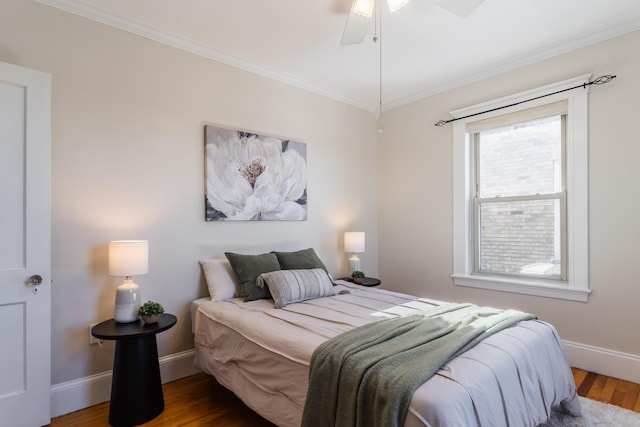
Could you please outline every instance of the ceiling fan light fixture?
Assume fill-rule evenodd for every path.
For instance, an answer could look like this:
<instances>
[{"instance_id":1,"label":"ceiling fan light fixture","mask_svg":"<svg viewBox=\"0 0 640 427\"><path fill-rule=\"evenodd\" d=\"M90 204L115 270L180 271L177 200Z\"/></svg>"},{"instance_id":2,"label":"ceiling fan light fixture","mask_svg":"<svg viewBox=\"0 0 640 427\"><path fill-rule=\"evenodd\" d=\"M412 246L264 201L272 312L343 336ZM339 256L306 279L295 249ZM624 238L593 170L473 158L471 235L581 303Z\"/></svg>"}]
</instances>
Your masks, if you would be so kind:
<instances>
[{"instance_id":1,"label":"ceiling fan light fixture","mask_svg":"<svg viewBox=\"0 0 640 427\"><path fill-rule=\"evenodd\" d=\"M373 12L375 0L354 0L352 7L352 12L360 16L364 17L369 18L373 16Z\"/></svg>"},{"instance_id":2,"label":"ceiling fan light fixture","mask_svg":"<svg viewBox=\"0 0 640 427\"><path fill-rule=\"evenodd\" d=\"M393 13L399 10L407 4L408 4L410 0L387 0L388 6L391 13Z\"/></svg>"}]
</instances>

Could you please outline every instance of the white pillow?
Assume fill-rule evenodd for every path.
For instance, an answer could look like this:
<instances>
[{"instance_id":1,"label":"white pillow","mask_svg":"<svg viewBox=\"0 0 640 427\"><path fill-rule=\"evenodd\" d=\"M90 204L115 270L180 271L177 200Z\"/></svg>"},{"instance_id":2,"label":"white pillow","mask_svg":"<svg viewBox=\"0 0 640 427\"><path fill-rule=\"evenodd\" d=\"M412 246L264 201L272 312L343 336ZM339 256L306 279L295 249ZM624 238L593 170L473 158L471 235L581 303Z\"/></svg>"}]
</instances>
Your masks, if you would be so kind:
<instances>
[{"instance_id":1,"label":"white pillow","mask_svg":"<svg viewBox=\"0 0 640 427\"><path fill-rule=\"evenodd\" d=\"M211 299L215 301L220 301L232 298L236 296L241 296L239 290L241 286L227 259L206 259L199 260L204 272Z\"/></svg>"},{"instance_id":2,"label":"white pillow","mask_svg":"<svg viewBox=\"0 0 640 427\"><path fill-rule=\"evenodd\" d=\"M257 278L256 285L259 287L267 286L273 298L276 308L282 308L288 304L316 298L336 295L333 285L328 275L323 268L315 268L317 269L297 270L280 270L271 272L263 273Z\"/></svg>"}]
</instances>

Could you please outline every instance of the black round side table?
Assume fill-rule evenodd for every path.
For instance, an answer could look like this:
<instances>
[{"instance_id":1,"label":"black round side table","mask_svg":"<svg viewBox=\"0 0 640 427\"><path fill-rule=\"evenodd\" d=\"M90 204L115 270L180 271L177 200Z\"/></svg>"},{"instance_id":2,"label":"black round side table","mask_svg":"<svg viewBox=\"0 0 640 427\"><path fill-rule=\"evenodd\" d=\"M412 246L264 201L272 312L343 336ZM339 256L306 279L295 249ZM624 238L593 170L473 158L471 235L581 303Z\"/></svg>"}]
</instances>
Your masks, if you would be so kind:
<instances>
[{"instance_id":1,"label":"black round side table","mask_svg":"<svg viewBox=\"0 0 640 427\"><path fill-rule=\"evenodd\" d=\"M101 340L116 340L111 391L111 396L109 416L109 423L116 427L127 427L142 424L158 416L164 409L164 404L157 349L156 335L176 325L177 317L171 314L163 313L156 324L146 324L141 320L130 323L119 323L112 319L100 323L94 326L91 331L92 335Z\"/></svg>"},{"instance_id":2,"label":"black round side table","mask_svg":"<svg viewBox=\"0 0 640 427\"><path fill-rule=\"evenodd\" d=\"M339 280L343 280L348 281L352 283L358 284L362 286L371 287L379 286L381 284L381 280L377 279L378 278L367 277L363 278L360 283L355 282L352 277L344 277Z\"/></svg>"}]
</instances>

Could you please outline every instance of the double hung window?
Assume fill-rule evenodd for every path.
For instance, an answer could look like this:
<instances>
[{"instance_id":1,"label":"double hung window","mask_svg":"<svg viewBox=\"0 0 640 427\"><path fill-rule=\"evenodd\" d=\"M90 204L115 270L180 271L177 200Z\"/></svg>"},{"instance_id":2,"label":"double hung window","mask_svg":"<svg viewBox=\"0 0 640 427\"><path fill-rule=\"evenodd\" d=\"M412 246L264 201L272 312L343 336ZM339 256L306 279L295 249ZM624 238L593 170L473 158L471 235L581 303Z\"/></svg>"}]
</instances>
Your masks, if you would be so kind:
<instances>
[{"instance_id":1,"label":"double hung window","mask_svg":"<svg viewBox=\"0 0 640 427\"><path fill-rule=\"evenodd\" d=\"M548 106L537 112L540 117L528 118L532 112L528 110L523 114L516 113L478 124L467 126L473 146L475 172L473 176L475 193L473 199L474 273L503 275L526 276L555 280L565 280L566 220L565 164L566 102Z\"/></svg>"},{"instance_id":2,"label":"double hung window","mask_svg":"<svg viewBox=\"0 0 640 427\"><path fill-rule=\"evenodd\" d=\"M460 285L585 301L588 296L587 182L586 93L573 94L567 92L549 97L528 106L523 104L505 111L497 111L458 121L454 127L454 283ZM532 91L506 99L497 100L495 104L508 103L532 95ZM466 115L475 108L492 109L490 103L457 112L452 115ZM554 86L533 91L535 96L558 91ZM575 82L559 83L568 87Z\"/></svg>"}]
</instances>

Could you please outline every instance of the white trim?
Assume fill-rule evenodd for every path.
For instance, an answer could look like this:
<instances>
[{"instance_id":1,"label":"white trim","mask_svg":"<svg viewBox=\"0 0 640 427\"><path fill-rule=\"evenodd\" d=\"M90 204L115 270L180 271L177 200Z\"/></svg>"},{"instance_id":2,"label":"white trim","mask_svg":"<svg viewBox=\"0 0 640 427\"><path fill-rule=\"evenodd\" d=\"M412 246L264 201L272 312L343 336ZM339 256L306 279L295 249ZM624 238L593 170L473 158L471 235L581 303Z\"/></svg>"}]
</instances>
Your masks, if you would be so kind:
<instances>
[{"instance_id":1,"label":"white trim","mask_svg":"<svg viewBox=\"0 0 640 427\"><path fill-rule=\"evenodd\" d=\"M271 68L255 62L218 51L198 42L179 35L166 32L139 21L123 17L91 5L74 0L35 0L40 3L107 25L117 28L160 43L252 73L264 77L295 87L333 99L363 110L374 112L377 106L342 94L320 85L315 84L281 70Z\"/></svg>"},{"instance_id":2,"label":"white trim","mask_svg":"<svg viewBox=\"0 0 640 427\"><path fill-rule=\"evenodd\" d=\"M111 380L112 372L108 371L97 374L53 385L51 389L51 418L56 417L104 402L110 399ZM159 358L162 382L166 383L195 374L200 371L192 365L195 354L195 349L185 351L165 356Z\"/></svg>"},{"instance_id":3,"label":"white trim","mask_svg":"<svg viewBox=\"0 0 640 427\"><path fill-rule=\"evenodd\" d=\"M577 368L596 373L633 382L640 383L640 356L574 342L563 340L570 365ZM110 400L111 371L98 374L54 385L51 389L51 398L52 418L89 407ZM161 357L160 364L163 383L169 382L192 375L199 372L193 365L194 350L188 350L183 352Z\"/></svg>"},{"instance_id":4,"label":"white trim","mask_svg":"<svg viewBox=\"0 0 640 427\"><path fill-rule=\"evenodd\" d=\"M584 302L588 301L590 290L586 289L559 285L551 285L547 282L533 280L511 279L507 279L499 277L489 277L465 275L452 275L455 284L459 286L471 287L485 289L522 294Z\"/></svg>"},{"instance_id":5,"label":"white trim","mask_svg":"<svg viewBox=\"0 0 640 427\"><path fill-rule=\"evenodd\" d=\"M593 74L585 74L573 78L553 83L540 87L495 99L456 110L449 113L452 117L469 115L479 113L485 110L524 101L534 97L552 93L588 82ZM576 95L573 91L568 91L529 102L523 105L519 105L460 120L454 123L463 123L472 122L487 118L534 107L561 101ZM584 90L588 93L590 86L586 86Z\"/></svg>"},{"instance_id":6,"label":"white trim","mask_svg":"<svg viewBox=\"0 0 640 427\"><path fill-rule=\"evenodd\" d=\"M577 368L615 378L621 379L635 383L640 383L640 356L608 349L563 340L570 365Z\"/></svg>"},{"instance_id":7,"label":"white trim","mask_svg":"<svg viewBox=\"0 0 640 427\"><path fill-rule=\"evenodd\" d=\"M589 294L588 276L588 87L554 94L544 98L496 111L481 113L501 106L515 104L526 100L577 86L589 81L592 75L588 74L450 112L452 117L463 117L475 114L479 115L455 121L453 127L453 280L456 285L587 302ZM473 178L471 142L465 129L468 123L555 102L568 100L568 110L566 150L567 164L566 168L567 192L567 286L521 278L508 279L503 276L473 275L473 239L471 225L471 198Z\"/></svg>"},{"instance_id":8,"label":"white trim","mask_svg":"<svg viewBox=\"0 0 640 427\"><path fill-rule=\"evenodd\" d=\"M384 103L383 111L394 109L432 96L489 78L533 64L579 49L636 31L640 29L640 20L635 20L627 23L606 28L594 33L580 35L564 41L554 40L552 44L543 45L523 52L516 56L501 59L489 64L450 74L446 80L431 88L415 94L391 100Z\"/></svg>"},{"instance_id":9,"label":"white trim","mask_svg":"<svg viewBox=\"0 0 640 427\"><path fill-rule=\"evenodd\" d=\"M279 70L221 52L189 39L157 29L142 22L122 17L78 0L35 0L39 3L89 19L210 59L314 93L321 95L370 112L375 112L379 106L334 91ZM594 33L583 34L564 40L554 40L552 44L542 45L524 52L517 56L504 58L483 66L468 69L460 73L449 75L446 80L434 87L418 93L390 100L383 105L382 111L387 111L450 90L535 63L584 47L617 37L640 29L640 19L604 28Z\"/></svg>"}]
</instances>

